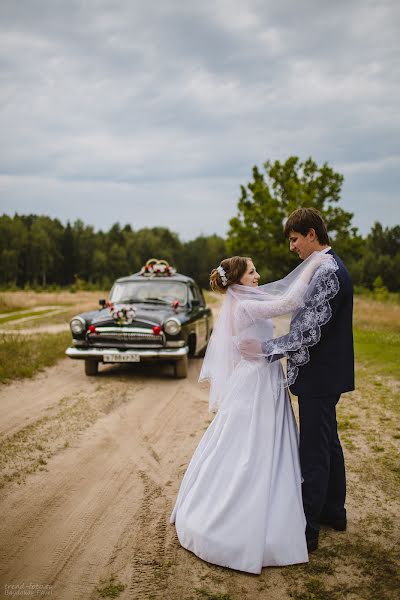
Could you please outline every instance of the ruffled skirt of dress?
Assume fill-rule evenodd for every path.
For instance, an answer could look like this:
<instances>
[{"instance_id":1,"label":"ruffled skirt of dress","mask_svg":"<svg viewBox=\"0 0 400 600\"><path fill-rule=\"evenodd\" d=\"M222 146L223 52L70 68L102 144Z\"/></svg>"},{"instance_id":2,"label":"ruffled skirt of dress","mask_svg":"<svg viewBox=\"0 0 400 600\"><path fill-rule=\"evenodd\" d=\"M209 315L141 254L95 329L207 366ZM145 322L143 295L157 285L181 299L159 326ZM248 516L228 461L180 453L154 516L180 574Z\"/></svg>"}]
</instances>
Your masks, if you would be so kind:
<instances>
[{"instance_id":1,"label":"ruffled skirt of dress","mask_svg":"<svg viewBox=\"0 0 400 600\"><path fill-rule=\"evenodd\" d=\"M304 516L301 491L301 477L298 450L298 433L288 393L278 385L280 362L267 366L263 359L256 361L241 360L227 386L227 390L220 408L196 449L185 473L170 520L175 525L180 544L202 559L211 563L259 575L263 566L278 566L309 562L305 536L306 521Z\"/></svg>"}]
</instances>

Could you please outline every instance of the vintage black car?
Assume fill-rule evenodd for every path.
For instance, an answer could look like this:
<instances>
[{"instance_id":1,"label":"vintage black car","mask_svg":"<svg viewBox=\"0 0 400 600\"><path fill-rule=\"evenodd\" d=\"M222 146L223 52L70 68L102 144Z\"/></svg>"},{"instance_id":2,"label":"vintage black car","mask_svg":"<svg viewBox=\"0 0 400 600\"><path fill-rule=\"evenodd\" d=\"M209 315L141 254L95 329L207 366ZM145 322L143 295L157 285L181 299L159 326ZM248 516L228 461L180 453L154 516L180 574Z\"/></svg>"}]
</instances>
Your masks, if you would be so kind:
<instances>
[{"instance_id":1,"label":"vintage black car","mask_svg":"<svg viewBox=\"0 0 400 600\"><path fill-rule=\"evenodd\" d=\"M71 346L65 351L70 358L85 360L85 375L92 376L97 374L99 363L117 363L151 361L169 361L173 363L175 376L179 378L186 378L188 368L188 356L199 356L205 351L213 326L212 312L207 306L201 290L192 278L178 273L163 260L150 259L140 272L116 280L109 294L109 300L99 300L100 309L78 315L69 322L73 338Z\"/></svg>"}]
</instances>

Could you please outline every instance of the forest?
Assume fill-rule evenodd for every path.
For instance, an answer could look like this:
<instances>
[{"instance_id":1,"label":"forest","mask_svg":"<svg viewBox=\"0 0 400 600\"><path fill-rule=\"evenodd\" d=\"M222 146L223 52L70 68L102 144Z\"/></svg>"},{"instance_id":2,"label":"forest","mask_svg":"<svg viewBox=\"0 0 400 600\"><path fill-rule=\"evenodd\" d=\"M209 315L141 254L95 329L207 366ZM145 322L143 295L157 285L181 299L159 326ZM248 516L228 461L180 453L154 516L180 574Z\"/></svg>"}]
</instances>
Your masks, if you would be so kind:
<instances>
[{"instance_id":1,"label":"forest","mask_svg":"<svg viewBox=\"0 0 400 600\"><path fill-rule=\"evenodd\" d=\"M95 230L93 226L78 220L64 224L60 220L44 215L0 215L0 285L3 289L64 287L108 289L116 278L138 271L145 261L150 257L165 258L180 271L193 277L204 287L208 287L209 272L226 256L237 254L252 256L264 282L282 277L297 265L299 259L289 252L288 243L283 234L283 224L290 213L299 206L313 206L322 212L326 221L332 245L348 266L355 285L362 288L396 292L400 290L400 226L384 227L376 221L367 235L362 236L352 224L353 214L344 210L340 205L343 176L325 164L319 166L310 158L302 162L298 157L291 157L284 162L266 161L262 168L253 167L251 180L241 187L241 194L237 204L237 214L229 220L229 228L225 238L218 235L201 235L190 241L182 241L177 233L163 227L148 227L135 230L131 224L114 223L108 231Z\"/></svg>"}]
</instances>

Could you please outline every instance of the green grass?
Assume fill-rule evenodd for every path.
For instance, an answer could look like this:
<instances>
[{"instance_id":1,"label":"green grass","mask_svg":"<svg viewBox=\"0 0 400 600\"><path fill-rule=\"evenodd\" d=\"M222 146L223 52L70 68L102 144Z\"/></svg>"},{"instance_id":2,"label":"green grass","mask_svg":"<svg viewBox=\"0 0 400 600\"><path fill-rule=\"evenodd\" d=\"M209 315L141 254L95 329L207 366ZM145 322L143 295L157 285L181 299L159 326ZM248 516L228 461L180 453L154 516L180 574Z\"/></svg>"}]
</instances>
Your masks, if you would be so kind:
<instances>
[{"instance_id":1,"label":"green grass","mask_svg":"<svg viewBox=\"0 0 400 600\"><path fill-rule=\"evenodd\" d=\"M8 383L15 379L30 378L46 367L54 365L60 358L64 357L65 350L70 345L71 339L71 335L68 331L56 334L43 334L26 336L20 335L6 334L0 335L0 383Z\"/></svg>"},{"instance_id":2,"label":"green grass","mask_svg":"<svg viewBox=\"0 0 400 600\"><path fill-rule=\"evenodd\" d=\"M324 580L317 577L310 577L305 583L305 591L299 592L292 594L292 598L295 600L341 600L346 596L343 596L343 590L334 590L326 588Z\"/></svg>"},{"instance_id":3,"label":"green grass","mask_svg":"<svg viewBox=\"0 0 400 600\"><path fill-rule=\"evenodd\" d=\"M127 586L123 584L118 581L116 576L113 573L108 580L102 580L96 590L100 597L105 598L116 598L124 591Z\"/></svg>"},{"instance_id":4,"label":"green grass","mask_svg":"<svg viewBox=\"0 0 400 600\"><path fill-rule=\"evenodd\" d=\"M364 327L355 327L354 332L355 354L356 360L363 363L368 367L372 368L377 374L388 375L400 379L400 362L398 358L400 355L400 334L396 332L392 333L381 329L368 329Z\"/></svg>"},{"instance_id":5,"label":"green grass","mask_svg":"<svg viewBox=\"0 0 400 600\"><path fill-rule=\"evenodd\" d=\"M1 294L0 296L0 313L7 313L21 311L25 309L26 307L18 305L14 306L10 306L7 302L3 301Z\"/></svg>"},{"instance_id":6,"label":"green grass","mask_svg":"<svg viewBox=\"0 0 400 600\"><path fill-rule=\"evenodd\" d=\"M21 319L24 318L34 317L43 315L47 314L52 314L53 311L58 309L44 309L42 310L32 311L28 312L24 312L19 314L15 314L3 317L0 318L0 324Z\"/></svg>"},{"instance_id":7,"label":"green grass","mask_svg":"<svg viewBox=\"0 0 400 600\"><path fill-rule=\"evenodd\" d=\"M25 329L28 327L30 329L37 329L53 325L64 324L68 324L71 319L80 312L77 310L65 309L67 310L58 309L42 315L38 318L30 319L29 322L24 321L13 323L12 326L7 324L6 326L10 331Z\"/></svg>"},{"instance_id":8,"label":"green grass","mask_svg":"<svg viewBox=\"0 0 400 600\"><path fill-rule=\"evenodd\" d=\"M385 523L372 520L368 517L360 525L360 533L347 534L340 537L336 536L335 542L328 545L322 545L306 565L294 566L282 573L289 583L290 597L294 600L342 600L348 597L363 600L391 600L395 598L400 584L400 579L397 567L399 556L399 550L391 544L388 548L384 542L367 540L374 523L385 530ZM343 569L343 562L356 570L357 576L346 581L338 581L337 576ZM362 524L367 529L362 534Z\"/></svg>"},{"instance_id":9,"label":"green grass","mask_svg":"<svg viewBox=\"0 0 400 600\"><path fill-rule=\"evenodd\" d=\"M391 600L397 597L400 584L398 571L399 549L396 544L397 532L397 503L400 480L400 469L398 459L398 441L400 437L398 392L400 377L400 367L397 363L400 350L399 305L356 298L354 335L356 362L356 391L343 397L338 407L338 420L341 438L344 446L349 474L349 530L345 533L337 533L322 527L319 551L310 556L310 561L307 565L294 566L281 572L287 583L288 595L294 600L341 600L346 598L368 600Z\"/></svg>"}]
</instances>

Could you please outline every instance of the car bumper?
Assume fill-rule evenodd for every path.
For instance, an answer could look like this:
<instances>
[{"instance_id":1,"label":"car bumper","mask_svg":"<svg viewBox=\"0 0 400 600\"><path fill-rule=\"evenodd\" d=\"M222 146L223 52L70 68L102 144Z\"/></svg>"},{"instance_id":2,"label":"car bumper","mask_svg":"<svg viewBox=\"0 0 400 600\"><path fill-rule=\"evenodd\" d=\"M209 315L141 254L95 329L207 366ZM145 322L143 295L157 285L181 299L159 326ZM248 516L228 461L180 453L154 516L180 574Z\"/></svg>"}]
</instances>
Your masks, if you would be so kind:
<instances>
[{"instance_id":1,"label":"car bumper","mask_svg":"<svg viewBox=\"0 0 400 600\"><path fill-rule=\"evenodd\" d=\"M151 359L170 360L179 360L188 354L189 348L185 346L186 347L166 349L168 348L152 349L138 349L132 348L126 351L113 348L108 349L100 348L82 348L70 347L66 350L65 354L71 358L76 359L95 359L99 361L103 360L104 355L111 355L115 358L115 362L118 362L118 357L121 356L121 362L124 362L123 355L129 352L139 356L141 360Z\"/></svg>"}]
</instances>

